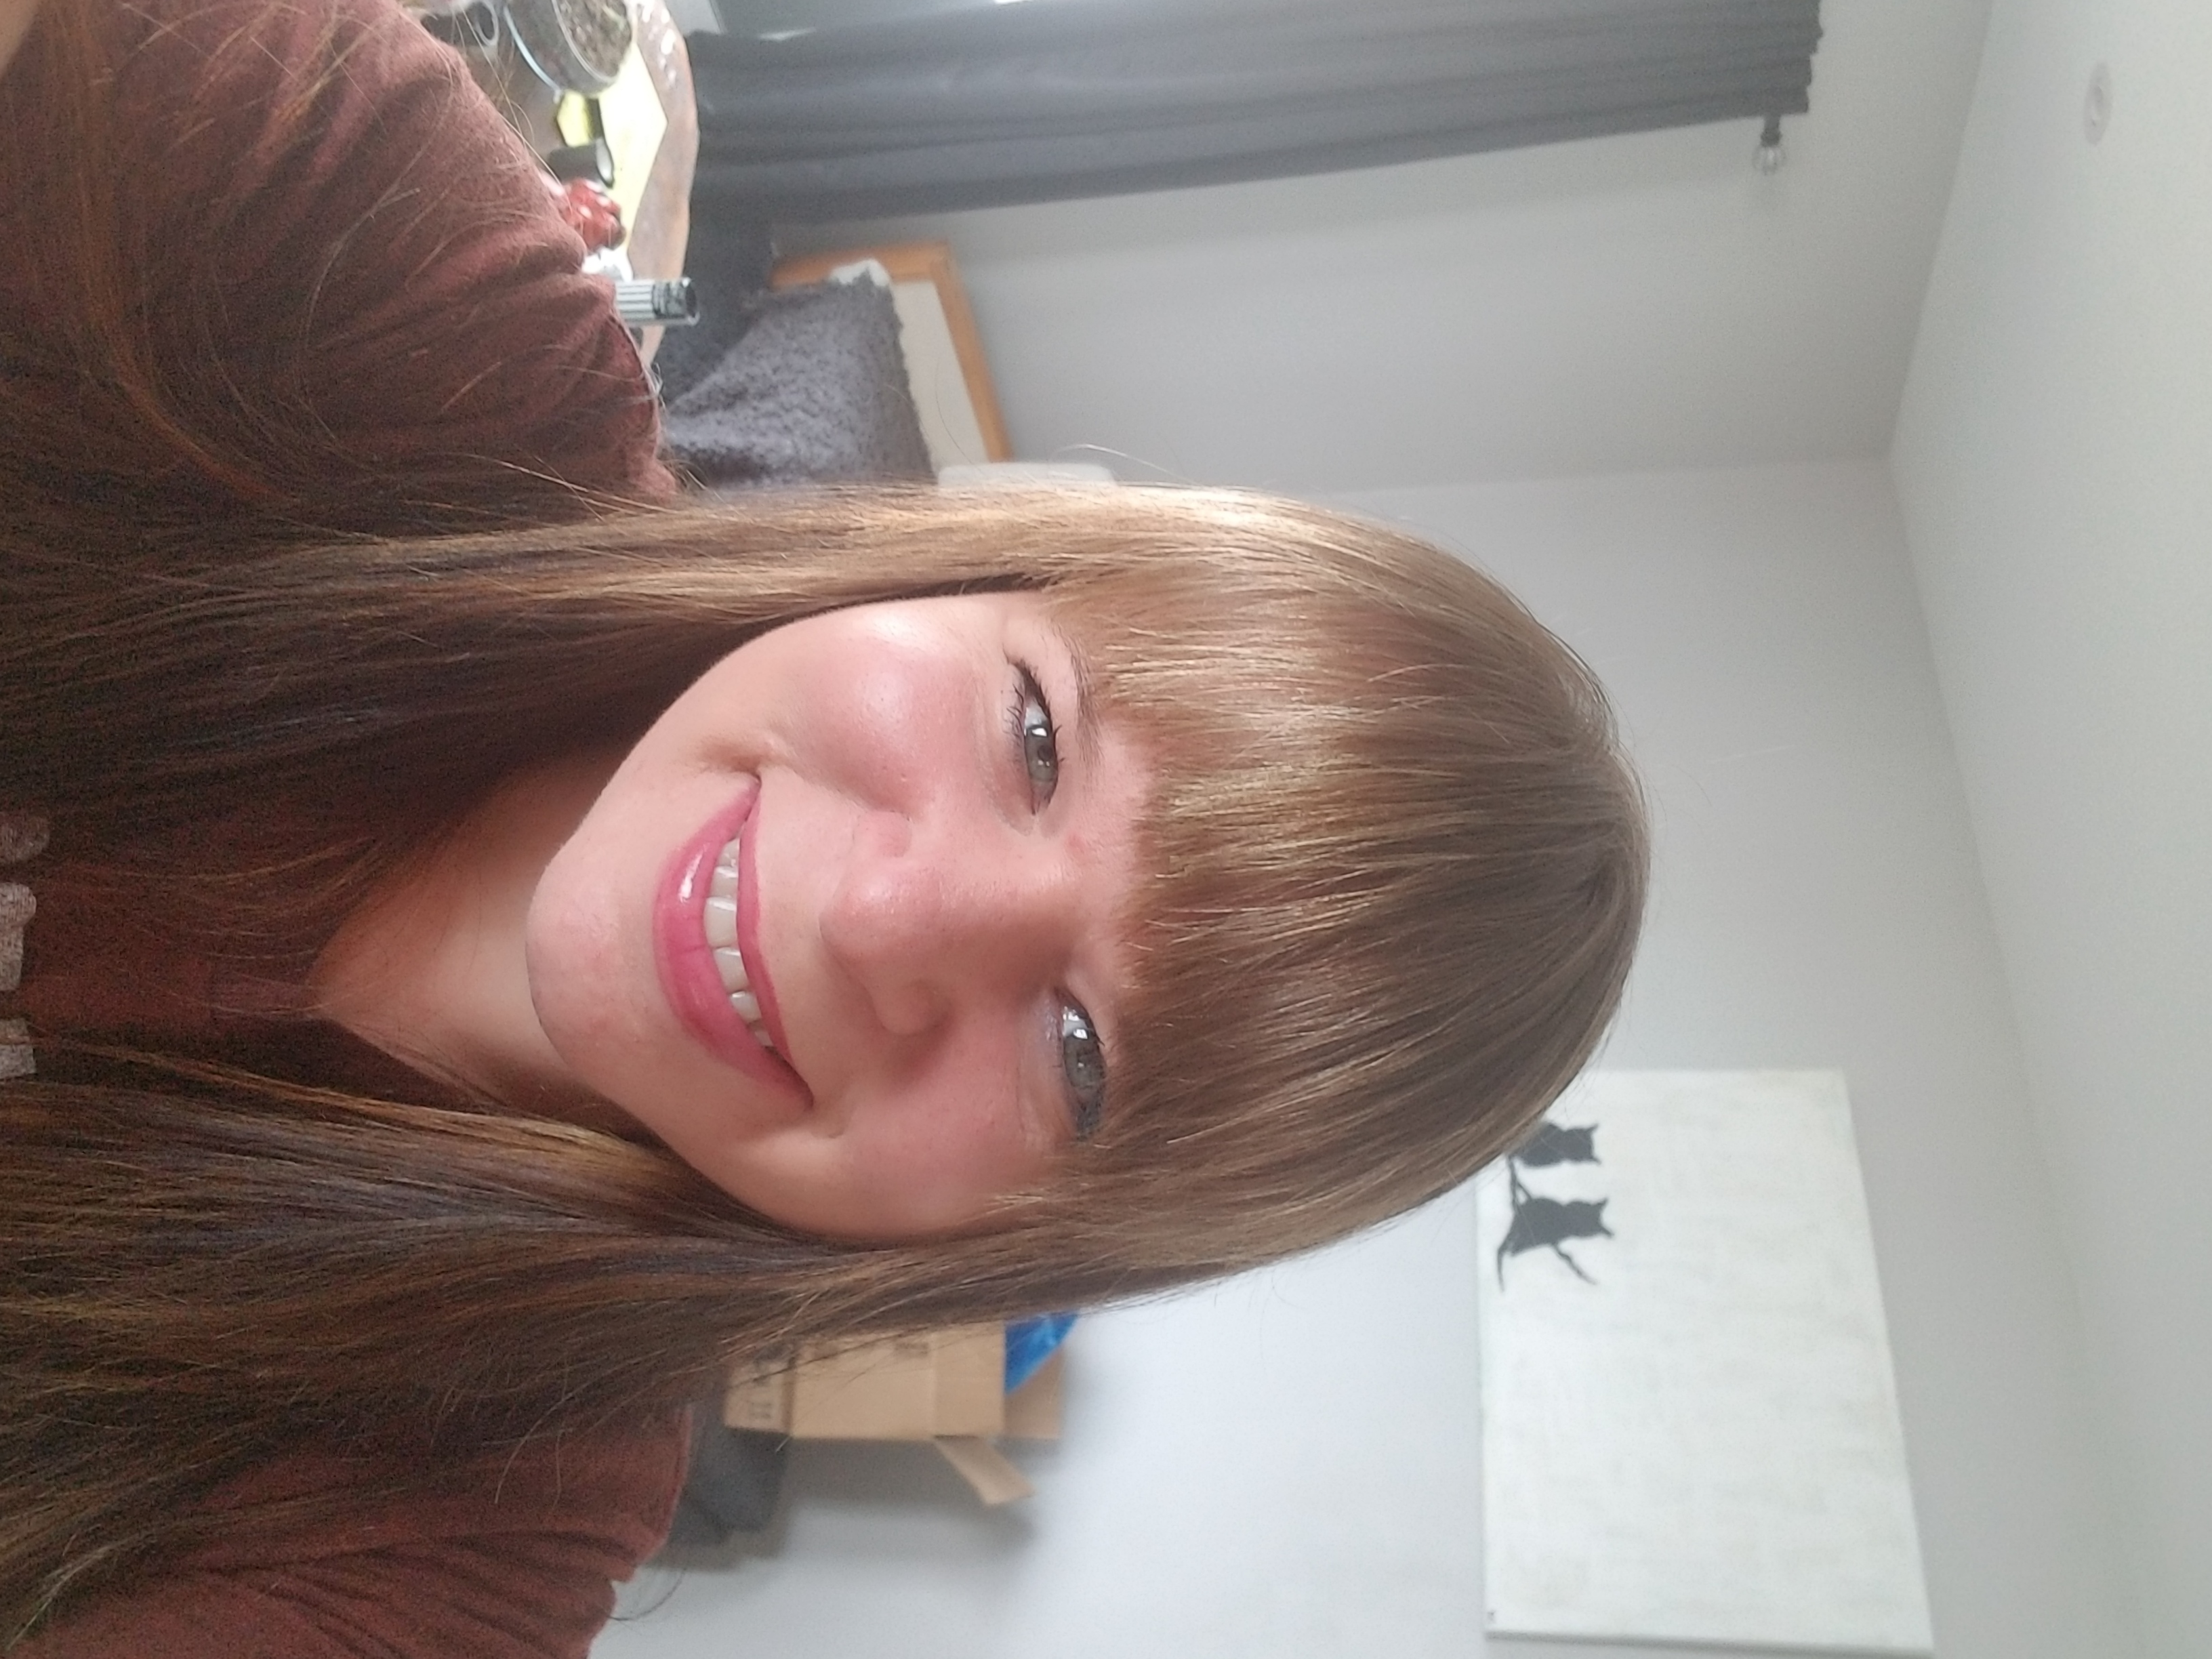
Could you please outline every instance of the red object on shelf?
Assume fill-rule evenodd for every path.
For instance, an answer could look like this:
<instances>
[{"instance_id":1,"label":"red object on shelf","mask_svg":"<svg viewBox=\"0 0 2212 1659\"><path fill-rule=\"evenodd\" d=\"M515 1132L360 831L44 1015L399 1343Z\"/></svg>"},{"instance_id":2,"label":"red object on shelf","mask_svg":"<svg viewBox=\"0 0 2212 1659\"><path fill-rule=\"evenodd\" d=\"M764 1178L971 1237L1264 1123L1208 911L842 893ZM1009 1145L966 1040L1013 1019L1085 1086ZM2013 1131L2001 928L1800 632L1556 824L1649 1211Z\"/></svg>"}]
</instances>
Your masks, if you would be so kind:
<instances>
[{"instance_id":1,"label":"red object on shelf","mask_svg":"<svg viewBox=\"0 0 2212 1659\"><path fill-rule=\"evenodd\" d=\"M573 179L565 183L548 178L544 182L565 222L582 238L588 252L620 246L627 236L619 204L602 186L589 179Z\"/></svg>"}]
</instances>

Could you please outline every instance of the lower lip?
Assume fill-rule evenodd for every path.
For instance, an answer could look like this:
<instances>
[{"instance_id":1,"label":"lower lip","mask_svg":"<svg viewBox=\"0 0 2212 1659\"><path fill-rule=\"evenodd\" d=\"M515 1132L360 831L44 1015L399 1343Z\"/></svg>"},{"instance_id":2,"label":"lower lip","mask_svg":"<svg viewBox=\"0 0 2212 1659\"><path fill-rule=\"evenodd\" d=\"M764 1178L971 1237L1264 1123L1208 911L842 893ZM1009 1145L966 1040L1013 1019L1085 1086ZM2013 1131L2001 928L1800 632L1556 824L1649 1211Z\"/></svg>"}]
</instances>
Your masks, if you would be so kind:
<instances>
[{"instance_id":1,"label":"lower lip","mask_svg":"<svg viewBox=\"0 0 2212 1659\"><path fill-rule=\"evenodd\" d=\"M748 782L741 797L715 816L678 850L665 871L656 896L653 921L657 963L664 993L683 1026L714 1055L757 1081L804 1102L809 1098L804 1084L784 1059L763 1047L731 1006L703 933L703 914L714 866L722 848L733 839L740 840L742 854L758 795L757 782ZM740 856L749 878L750 857Z\"/></svg>"}]
</instances>

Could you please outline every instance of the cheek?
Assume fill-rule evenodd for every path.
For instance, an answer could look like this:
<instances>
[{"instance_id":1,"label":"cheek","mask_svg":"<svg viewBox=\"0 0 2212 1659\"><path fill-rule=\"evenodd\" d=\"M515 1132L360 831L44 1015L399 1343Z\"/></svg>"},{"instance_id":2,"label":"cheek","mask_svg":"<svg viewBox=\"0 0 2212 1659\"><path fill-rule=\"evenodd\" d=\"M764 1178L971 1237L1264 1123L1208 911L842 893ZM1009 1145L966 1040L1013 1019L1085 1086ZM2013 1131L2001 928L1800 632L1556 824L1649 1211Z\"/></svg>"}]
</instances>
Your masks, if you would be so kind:
<instances>
[{"instance_id":1,"label":"cheek","mask_svg":"<svg viewBox=\"0 0 2212 1659\"><path fill-rule=\"evenodd\" d=\"M965 760L974 744L975 678L964 664L896 633L809 664L792 682L785 726L823 779L871 795L903 793Z\"/></svg>"},{"instance_id":2,"label":"cheek","mask_svg":"<svg viewBox=\"0 0 2212 1659\"><path fill-rule=\"evenodd\" d=\"M1013 1061L1001 1044L986 1056L976 1044L889 1093L872 1093L856 1102L848 1132L855 1178L881 1206L934 1212L955 1220L971 1218L989 1200L1036 1181L1048 1168L1052 1154L1033 1131L1011 1084Z\"/></svg>"}]
</instances>

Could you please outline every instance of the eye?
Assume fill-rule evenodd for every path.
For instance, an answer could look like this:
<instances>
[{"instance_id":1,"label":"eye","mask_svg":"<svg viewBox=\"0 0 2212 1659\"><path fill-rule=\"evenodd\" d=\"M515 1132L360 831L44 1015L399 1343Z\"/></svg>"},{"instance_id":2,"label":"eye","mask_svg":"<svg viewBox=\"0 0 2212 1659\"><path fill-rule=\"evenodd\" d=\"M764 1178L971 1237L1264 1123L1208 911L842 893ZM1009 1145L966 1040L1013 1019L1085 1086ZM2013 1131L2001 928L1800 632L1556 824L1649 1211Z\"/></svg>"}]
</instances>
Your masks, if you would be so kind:
<instances>
[{"instance_id":1,"label":"eye","mask_svg":"<svg viewBox=\"0 0 2212 1659\"><path fill-rule=\"evenodd\" d=\"M1035 675L1027 666L1018 664L1018 685L1010 712L1023 769L1031 790L1034 805L1040 809L1050 800L1056 787L1060 762L1057 732L1048 703Z\"/></svg>"},{"instance_id":2,"label":"eye","mask_svg":"<svg viewBox=\"0 0 2212 1659\"><path fill-rule=\"evenodd\" d=\"M1087 1139L1096 1130L1105 1104L1106 1065L1103 1048L1089 1016L1078 1004L1062 1003L1059 1018L1059 1041L1061 1068L1069 1096L1077 1139Z\"/></svg>"}]
</instances>

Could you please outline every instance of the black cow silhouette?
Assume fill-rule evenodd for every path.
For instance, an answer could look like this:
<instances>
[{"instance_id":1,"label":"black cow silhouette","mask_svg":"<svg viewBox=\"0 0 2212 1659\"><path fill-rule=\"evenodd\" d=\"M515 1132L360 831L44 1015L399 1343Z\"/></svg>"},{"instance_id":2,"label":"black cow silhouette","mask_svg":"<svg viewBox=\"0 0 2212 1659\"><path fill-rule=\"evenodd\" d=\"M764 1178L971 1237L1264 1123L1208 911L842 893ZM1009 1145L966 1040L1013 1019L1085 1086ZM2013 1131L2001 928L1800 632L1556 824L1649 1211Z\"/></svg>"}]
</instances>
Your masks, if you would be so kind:
<instances>
[{"instance_id":1,"label":"black cow silhouette","mask_svg":"<svg viewBox=\"0 0 2212 1659\"><path fill-rule=\"evenodd\" d=\"M1568 1127L1540 1120L1526 1140L1510 1152L1510 1157L1526 1167L1545 1167L1565 1163L1599 1163L1593 1144L1597 1124Z\"/></svg>"},{"instance_id":2,"label":"black cow silhouette","mask_svg":"<svg viewBox=\"0 0 2212 1659\"><path fill-rule=\"evenodd\" d=\"M1513 1217L1497 1252L1497 1268L1501 1290L1504 1284L1504 1265L1507 1257L1547 1247L1579 1278L1590 1284L1596 1282L1563 1247L1567 1241L1613 1236L1602 1218L1607 1200L1558 1200L1529 1193L1508 1162Z\"/></svg>"}]
</instances>

